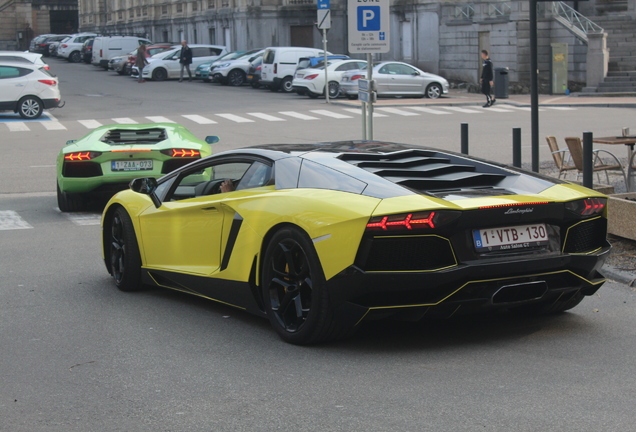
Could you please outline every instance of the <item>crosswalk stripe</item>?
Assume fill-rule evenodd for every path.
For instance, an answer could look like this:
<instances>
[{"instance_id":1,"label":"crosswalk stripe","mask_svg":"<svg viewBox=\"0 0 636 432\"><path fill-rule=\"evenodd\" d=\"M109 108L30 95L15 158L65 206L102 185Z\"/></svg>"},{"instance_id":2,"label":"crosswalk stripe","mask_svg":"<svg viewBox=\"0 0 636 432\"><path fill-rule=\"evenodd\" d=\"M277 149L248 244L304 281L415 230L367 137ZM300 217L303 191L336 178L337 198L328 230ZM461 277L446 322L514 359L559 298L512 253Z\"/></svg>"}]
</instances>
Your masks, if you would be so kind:
<instances>
[{"instance_id":1,"label":"crosswalk stripe","mask_svg":"<svg viewBox=\"0 0 636 432\"><path fill-rule=\"evenodd\" d=\"M564 110L562 111L569 110L576 110L576 108L572 107L562 107L550 106L548 107L544 107L546 108L556 110Z\"/></svg>"},{"instance_id":2,"label":"crosswalk stripe","mask_svg":"<svg viewBox=\"0 0 636 432\"><path fill-rule=\"evenodd\" d=\"M96 120L78 120L78 122L84 126L89 129L94 129L98 127L102 126L102 124Z\"/></svg>"},{"instance_id":3,"label":"crosswalk stripe","mask_svg":"<svg viewBox=\"0 0 636 432\"><path fill-rule=\"evenodd\" d=\"M310 110L310 112L328 117L339 119L343 119L352 118L352 117L347 115L341 114L326 110Z\"/></svg>"},{"instance_id":4,"label":"crosswalk stripe","mask_svg":"<svg viewBox=\"0 0 636 432\"><path fill-rule=\"evenodd\" d=\"M297 118L303 120L318 120L318 118L304 114L293 111L284 111L279 113L293 118Z\"/></svg>"},{"instance_id":5,"label":"crosswalk stripe","mask_svg":"<svg viewBox=\"0 0 636 432\"><path fill-rule=\"evenodd\" d=\"M361 115L361 109L355 108L344 108L345 111L351 112L355 114ZM387 115L374 111L373 116L375 118L383 117L387 117Z\"/></svg>"},{"instance_id":6,"label":"crosswalk stripe","mask_svg":"<svg viewBox=\"0 0 636 432\"><path fill-rule=\"evenodd\" d=\"M101 221L101 214L97 213L79 212L69 212L63 213L56 206L55 210L61 213L69 220L75 224L81 226L100 225Z\"/></svg>"},{"instance_id":7,"label":"crosswalk stripe","mask_svg":"<svg viewBox=\"0 0 636 432\"><path fill-rule=\"evenodd\" d=\"M23 122L8 122L6 124L10 131L13 132L30 131L29 127Z\"/></svg>"},{"instance_id":8,"label":"crosswalk stripe","mask_svg":"<svg viewBox=\"0 0 636 432\"><path fill-rule=\"evenodd\" d=\"M247 113L248 115L261 119L268 121L286 121L286 119L284 119L267 114L258 112L254 112L256 113Z\"/></svg>"},{"instance_id":9,"label":"crosswalk stripe","mask_svg":"<svg viewBox=\"0 0 636 432\"><path fill-rule=\"evenodd\" d=\"M112 120L117 123L120 124L138 124L138 122L130 118L113 118Z\"/></svg>"},{"instance_id":10,"label":"crosswalk stripe","mask_svg":"<svg viewBox=\"0 0 636 432\"><path fill-rule=\"evenodd\" d=\"M215 114L215 115L226 119L237 123L241 123L254 122L254 120L249 119L232 114L226 113L222 114Z\"/></svg>"},{"instance_id":11,"label":"crosswalk stripe","mask_svg":"<svg viewBox=\"0 0 636 432\"><path fill-rule=\"evenodd\" d=\"M404 116L418 116L419 114L407 111L401 109L385 107L386 108L376 108L376 110L381 110L381 111L399 115Z\"/></svg>"},{"instance_id":12,"label":"crosswalk stripe","mask_svg":"<svg viewBox=\"0 0 636 432\"><path fill-rule=\"evenodd\" d=\"M506 113L513 112L515 111L507 109L495 107L488 107L486 108L481 108L487 111L499 112Z\"/></svg>"},{"instance_id":13,"label":"crosswalk stripe","mask_svg":"<svg viewBox=\"0 0 636 432\"><path fill-rule=\"evenodd\" d=\"M66 130L67 128L58 121L43 121L41 123L44 128L48 130Z\"/></svg>"},{"instance_id":14,"label":"crosswalk stripe","mask_svg":"<svg viewBox=\"0 0 636 432\"><path fill-rule=\"evenodd\" d=\"M157 123L175 123L175 122L165 117L161 116L147 116L146 118L151 121Z\"/></svg>"},{"instance_id":15,"label":"crosswalk stripe","mask_svg":"<svg viewBox=\"0 0 636 432\"><path fill-rule=\"evenodd\" d=\"M522 107L511 105L505 105L506 108L512 108L516 110L527 111L531 111L531 107ZM539 107L539 111L544 111L544 109L540 108Z\"/></svg>"},{"instance_id":16,"label":"crosswalk stripe","mask_svg":"<svg viewBox=\"0 0 636 432\"><path fill-rule=\"evenodd\" d=\"M426 113L438 115L449 115L452 113L448 112L424 107L408 107L409 109Z\"/></svg>"},{"instance_id":17,"label":"crosswalk stripe","mask_svg":"<svg viewBox=\"0 0 636 432\"><path fill-rule=\"evenodd\" d=\"M195 115L183 115L181 116L185 118L199 124L217 124L217 122L208 118L199 115L193 114Z\"/></svg>"},{"instance_id":18,"label":"crosswalk stripe","mask_svg":"<svg viewBox=\"0 0 636 432\"><path fill-rule=\"evenodd\" d=\"M482 112L474 109L463 108L459 107L452 107L448 106L443 108L445 108L445 109L457 112L466 113L480 113Z\"/></svg>"},{"instance_id":19,"label":"crosswalk stripe","mask_svg":"<svg viewBox=\"0 0 636 432\"><path fill-rule=\"evenodd\" d=\"M0 230L30 229L34 228L23 219L19 215L17 212L8 210L0 211Z\"/></svg>"}]
</instances>

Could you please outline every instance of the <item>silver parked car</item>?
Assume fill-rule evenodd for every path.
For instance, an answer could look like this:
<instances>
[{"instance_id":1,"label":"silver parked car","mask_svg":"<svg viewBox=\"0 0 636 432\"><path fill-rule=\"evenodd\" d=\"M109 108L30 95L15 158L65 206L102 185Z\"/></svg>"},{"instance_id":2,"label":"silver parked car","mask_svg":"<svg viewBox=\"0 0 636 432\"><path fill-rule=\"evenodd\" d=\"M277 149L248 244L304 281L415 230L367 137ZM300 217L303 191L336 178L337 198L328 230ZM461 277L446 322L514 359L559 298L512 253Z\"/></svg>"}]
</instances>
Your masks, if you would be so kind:
<instances>
[{"instance_id":1,"label":"silver parked car","mask_svg":"<svg viewBox=\"0 0 636 432\"><path fill-rule=\"evenodd\" d=\"M258 57L263 55L264 49L255 49L253 50L247 51L241 56L231 60L216 60L210 67L210 75L215 82L219 82L224 85L240 86L247 82L246 77L250 64Z\"/></svg>"},{"instance_id":2,"label":"silver parked car","mask_svg":"<svg viewBox=\"0 0 636 432\"><path fill-rule=\"evenodd\" d=\"M373 69L373 77L377 82L377 96L425 96L432 99L438 98L442 95L448 93L449 87L448 81L442 77L437 75L425 72L413 66L406 63L393 61L387 61L375 65ZM354 100L358 94L358 79L366 77L366 69L362 70L344 72L340 85L341 93Z\"/></svg>"}]
</instances>

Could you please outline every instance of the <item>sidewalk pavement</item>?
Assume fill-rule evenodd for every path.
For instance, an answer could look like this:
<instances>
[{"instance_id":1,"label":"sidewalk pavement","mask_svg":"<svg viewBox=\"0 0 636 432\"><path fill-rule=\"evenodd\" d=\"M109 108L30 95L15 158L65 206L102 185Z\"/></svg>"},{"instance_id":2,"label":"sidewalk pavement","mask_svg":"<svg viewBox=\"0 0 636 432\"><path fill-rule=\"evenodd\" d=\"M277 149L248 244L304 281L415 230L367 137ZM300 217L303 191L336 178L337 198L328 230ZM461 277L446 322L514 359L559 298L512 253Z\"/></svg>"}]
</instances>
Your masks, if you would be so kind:
<instances>
[{"instance_id":1,"label":"sidewalk pavement","mask_svg":"<svg viewBox=\"0 0 636 432\"><path fill-rule=\"evenodd\" d=\"M374 105L378 107L421 106L480 106L484 104L485 98L483 94L468 93L464 90L453 89L446 95L438 99L396 97L388 98L379 98ZM625 108L636 108L636 96L616 97L590 96L580 96L576 94L570 95L539 95L539 106L579 107L602 107ZM527 107L531 106L531 98L529 94L518 95L514 94L506 98L498 98L496 103ZM360 106L360 100L332 99L331 103L347 106Z\"/></svg>"}]
</instances>

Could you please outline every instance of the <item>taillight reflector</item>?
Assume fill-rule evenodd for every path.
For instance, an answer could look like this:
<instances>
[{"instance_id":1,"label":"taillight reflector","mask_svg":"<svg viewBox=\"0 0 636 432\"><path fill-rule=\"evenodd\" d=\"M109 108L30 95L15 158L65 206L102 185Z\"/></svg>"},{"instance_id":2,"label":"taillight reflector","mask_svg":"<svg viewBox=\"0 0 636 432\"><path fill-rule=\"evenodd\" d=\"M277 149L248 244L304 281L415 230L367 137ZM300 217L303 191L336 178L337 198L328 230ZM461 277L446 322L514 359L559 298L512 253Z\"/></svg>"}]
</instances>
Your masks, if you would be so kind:
<instances>
[{"instance_id":1,"label":"taillight reflector","mask_svg":"<svg viewBox=\"0 0 636 432\"><path fill-rule=\"evenodd\" d=\"M54 80L38 80L38 82L51 86L57 85L57 82Z\"/></svg>"},{"instance_id":2,"label":"taillight reflector","mask_svg":"<svg viewBox=\"0 0 636 432\"><path fill-rule=\"evenodd\" d=\"M102 154L99 152L94 152L87 151L83 152L75 152L69 153L64 155L64 159L70 161L83 161L93 159L97 157Z\"/></svg>"},{"instance_id":3,"label":"taillight reflector","mask_svg":"<svg viewBox=\"0 0 636 432\"><path fill-rule=\"evenodd\" d=\"M173 157L196 157L200 156L200 152L198 150L188 149L171 149L172 154L171 152L170 156Z\"/></svg>"},{"instance_id":4,"label":"taillight reflector","mask_svg":"<svg viewBox=\"0 0 636 432\"><path fill-rule=\"evenodd\" d=\"M319 74L311 74L313 75L308 75L304 77L304 79L309 80L315 79L318 75Z\"/></svg>"},{"instance_id":5,"label":"taillight reflector","mask_svg":"<svg viewBox=\"0 0 636 432\"><path fill-rule=\"evenodd\" d=\"M604 211L606 204L606 198L587 198L585 199L569 202L565 204L566 209L572 212L581 216L590 216L600 214Z\"/></svg>"},{"instance_id":6,"label":"taillight reflector","mask_svg":"<svg viewBox=\"0 0 636 432\"><path fill-rule=\"evenodd\" d=\"M353 75L350 79L350 81L354 81L360 79L365 77L362 75Z\"/></svg>"},{"instance_id":7,"label":"taillight reflector","mask_svg":"<svg viewBox=\"0 0 636 432\"><path fill-rule=\"evenodd\" d=\"M277 63L274 63L273 72L275 75L277 72Z\"/></svg>"},{"instance_id":8,"label":"taillight reflector","mask_svg":"<svg viewBox=\"0 0 636 432\"><path fill-rule=\"evenodd\" d=\"M420 228L435 228L434 220L435 212L421 212L417 213L411 213L399 215L372 217L366 227L369 230L385 230L406 228L408 230Z\"/></svg>"}]
</instances>

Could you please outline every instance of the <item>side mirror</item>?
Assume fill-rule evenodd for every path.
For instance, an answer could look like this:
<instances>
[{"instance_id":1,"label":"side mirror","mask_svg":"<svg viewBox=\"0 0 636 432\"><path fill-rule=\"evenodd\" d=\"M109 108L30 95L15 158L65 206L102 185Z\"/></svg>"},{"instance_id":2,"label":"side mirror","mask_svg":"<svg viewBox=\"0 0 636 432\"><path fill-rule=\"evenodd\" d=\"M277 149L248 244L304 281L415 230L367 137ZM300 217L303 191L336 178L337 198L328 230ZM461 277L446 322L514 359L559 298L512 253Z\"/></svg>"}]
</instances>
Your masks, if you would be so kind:
<instances>
[{"instance_id":1,"label":"side mirror","mask_svg":"<svg viewBox=\"0 0 636 432\"><path fill-rule=\"evenodd\" d=\"M412 74L412 75L417 76L421 75L420 74L418 71L414 71Z\"/></svg>"},{"instance_id":2,"label":"side mirror","mask_svg":"<svg viewBox=\"0 0 636 432\"><path fill-rule=\"evenodd\" d=\"M218 143L220 140L218 136L206 136L205 141L209 144L211 145L212 144Z\"/></svg>"},{"instance_id":3,"label":"side mirror","mask_svg":"<svg viewBox=\"0 0 636 432\"><path fill-rule=\"evenodd\" d=\"M69 145L74 143L78 141L76 140L68 140L66 143L66 145Z\"/></svg>"},{"instance_id":4,"label":"side mirror","mask_svg":"<svg viewBox=\"0 0 636 432\"><path fill-rule=\"evenodd\" d=\"M148 195L152 194L155 190L157 186L157 179L149 177L147 178L138 178L131 181L129 186L131 190L135 192Z\"/></svg>"}]
</instances>

